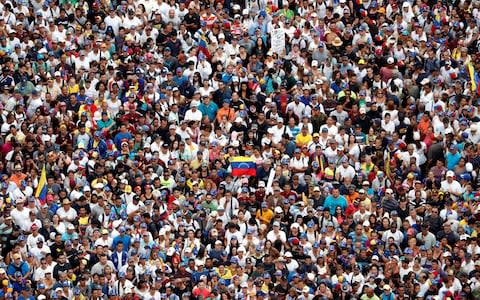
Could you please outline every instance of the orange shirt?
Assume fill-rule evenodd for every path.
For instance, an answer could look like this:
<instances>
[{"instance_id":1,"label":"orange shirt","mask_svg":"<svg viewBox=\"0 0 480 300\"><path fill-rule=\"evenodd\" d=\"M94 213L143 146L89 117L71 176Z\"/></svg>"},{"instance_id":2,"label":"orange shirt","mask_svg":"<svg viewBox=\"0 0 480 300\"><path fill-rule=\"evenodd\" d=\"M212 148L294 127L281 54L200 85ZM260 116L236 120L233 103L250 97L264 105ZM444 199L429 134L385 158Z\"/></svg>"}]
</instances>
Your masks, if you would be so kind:
<instances>
[{"instance_id":1,"label":"orange shirt","mask_svg":"<svg viewBox=\"0 0 480 300\"><path fill-rule=\"evenodd\" d=\"M431 125L431 121L428 119L429 120L425 120L422 118L418 124L418 128L421 134L424 135L426 134L427 130Z\"/></svg>"},{"instance_id":2,"label":"orange shirt","mask_svg":"<svg viewBox=\"0 0 480 300\"><path fill-rule=\"evenodd\" d=\"M354 192L354 193L350 195L350 194L346 196L346 199L349 204L352 204L354 200L358 199L359 195L358 192Z\"/></svg>"},{"instance_id":3,"label":"orange shirt","mask_svg":"<svg viewBox=\"0 0 480 300\"><path fill-rule=\"evenodd\" d=\"M226 118L230 121L233 121L235 118L235 111L234 109L229 107L230 108L227 108L223 107L219 109L217 113L217 121L220 122L222 121L223 117L228 117Z\"/></svg>"},{"instance_id":4,"label":"orange shirt","mask_svg":"<svg viewBox=\"0 0 480 300\"><path fill-rule=\"evenodd\" d=\"M14 174L10 177L10 181L14 182L17 186L18 187L20 187L21 183L21 181L25 179L27 176L25 174L21 173L17 174Z\"/></svg>"}]
</instances>

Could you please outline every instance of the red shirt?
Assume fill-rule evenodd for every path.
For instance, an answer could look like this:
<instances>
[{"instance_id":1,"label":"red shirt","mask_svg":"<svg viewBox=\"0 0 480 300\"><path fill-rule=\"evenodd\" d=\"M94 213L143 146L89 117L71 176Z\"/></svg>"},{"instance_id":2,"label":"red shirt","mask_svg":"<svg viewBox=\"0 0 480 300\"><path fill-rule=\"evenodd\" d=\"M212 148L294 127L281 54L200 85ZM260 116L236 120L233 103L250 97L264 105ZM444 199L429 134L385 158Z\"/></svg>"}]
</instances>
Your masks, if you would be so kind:
<instances>
[{"instance_id":1,"label":"red shirt","mask_svg":"<svg viewBox=\"0 0 480 300\"><path fill-rule=\"evenodd\" d=\"M200 296L200 295L205 299L210 296L211 293L209 289L207 288L201 289L197 287L193 289L193 295L196 297Z\"/></svg>"}]
</instances>

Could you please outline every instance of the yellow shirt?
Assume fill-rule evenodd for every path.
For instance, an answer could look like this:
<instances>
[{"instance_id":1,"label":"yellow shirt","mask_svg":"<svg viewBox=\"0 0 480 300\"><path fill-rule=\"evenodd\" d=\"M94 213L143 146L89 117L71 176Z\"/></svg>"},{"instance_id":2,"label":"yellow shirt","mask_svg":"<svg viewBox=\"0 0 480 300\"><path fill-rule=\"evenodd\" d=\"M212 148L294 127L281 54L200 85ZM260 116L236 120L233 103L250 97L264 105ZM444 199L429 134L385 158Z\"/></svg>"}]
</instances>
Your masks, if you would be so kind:
<instances>
[{"instance_id":1,"label":"yellow shirt","mask_svg":"<svg viewBox=\"0 0 480 300\"><path fill-rule=\"evenodd\" d=\"M201 189L203 189L205 185L204 186L204 181L202 179L198 179L197 181L198 183L198 187ZM187 187L188 186L191 190L193 186L193 181L192 179L188 179L186 183Z\"/></svg>"},{"instance_id":2,"label":"yellow shirt","mask_svg":"<svg viewBox=\"0 0 480 300\"><path fill-rule=\"evenodd\" d=\"M218 275L221 279L228 280L232 278L232 274L230 270L231 269L225 268L225 270L224 268L225 272L224 274L220 274L219 269L217 268L215 268L215 270Z\"/></svg>"},{"instance_id":3,"label":"yellow shirt","mask_svg":"<svg viewBox=\"0 0 480 300\"><path fill-rule=\"evenodd\" d=\"M190 167L195 170L199 168L200 168L201 164L202 166L203 160L201 160L195 159L190 162Z\"/></svg>"},{"instance_id":4,"label":"yellow shirt","mask_svg":"<svg viewBox=\"0 0 480 300\"><path fill-rule=\"evenodd\" d=\"M362 201L359 203L363 204L366 209L369 210L371 209L371 199L369 199L368 197L366 198Z\"/></svg>"},{"instance_id":5,"label":"yellow shirt","mask_svg":"<svg viewBox=\"0 0 480 300\"><path fill-rule=\"evenodd\" d=\"M271 221L274 216L274 214L272 210L268 209L265 211L264 211L261 209L259 209L256 214L256 218L260 220L263 224L270 224Z\"/></svg>"},{"instance_id":6,"label":"yellow shirt","mask_svg":"<svg viewBox=\"0 0 480 300\"><path fill-rule=\"evenodd\" d=\"M69 94L77 94L79 91L79 86L80 85L76 84L73 86L68 85L68 90Z\"/></svg>"},{"instance_id":7,"label":"yellow shirt","mask_svg":"<svg viewBox=\"0 0 480 300\"><path fill-rule=\"evenodd\" d=\"M87 216L83 217L79 217L79 225L88 225L89 223L89 217Z\"/></svg>"},{"instance_id":8,"label":"yellow shirt","mask_svg":"<svg viewBox=\"0 0 480 300\"><path fill-rule=\"evenodd\" d=\"M308 134L304 136L303 134L298 134L296 138L296 143L298 147L301 147L305 145L305 146L309 144L312 140L312 135Z\"/></svg>"}]
</instances>

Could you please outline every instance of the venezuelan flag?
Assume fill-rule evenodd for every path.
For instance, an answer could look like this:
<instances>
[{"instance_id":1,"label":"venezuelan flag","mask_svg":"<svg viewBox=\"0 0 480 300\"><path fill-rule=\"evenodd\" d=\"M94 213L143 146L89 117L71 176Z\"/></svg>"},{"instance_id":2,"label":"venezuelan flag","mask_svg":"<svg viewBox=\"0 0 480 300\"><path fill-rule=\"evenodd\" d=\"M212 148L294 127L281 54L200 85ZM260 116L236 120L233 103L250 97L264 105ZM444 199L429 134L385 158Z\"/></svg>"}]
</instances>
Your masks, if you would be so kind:
<instances>
[{"instance_id":1,"label":"venezuelan flag","mask_svg":"<svg viewBox=\"0 0 480 300\"><path fill-rule=\"evenodd\" d=\"M198 51L199 53L203 53L207 59L208 60L210 60L211 56L207 47L207 45L206 38L202 36L199 41L198 46Z\"/></svg>"},{"instance_id":2,"label":"venezuelan flag","mask_svg":"<svg viewBox=\"0 0 480 300\"><path fill-rule=\"evenodd\" d=\"M256 162L252 159L248 157L240 156L236 156L238 157L233 157L230 161L230 163L232 171L232 176L244 176L242 175L251 176L256 176Z\"/></svg>"},{"instance_id":3,"label":"venezuelan flag","mask_svg":"<svg viewBox=\"0 0 480 300\"><path fill-rule=\"evenodd\" d=\"M471 90L477 92L477 95L480 95L480 87L478 74L474 67L473 67L472 63L468 63L467 66L467 68L471 82Z\"/></svg>"},{"instance_id":4,"label":"venezuelan flag","mask_svg":"<svg viewBox=\"0 0 480 300\"><path fill-rule=\"evenodd\" d=\"M39 200L42 205L46 203L47 189L47 185L46 170L44 165L43 167L40 178L35 195L36 198L39 199Z\"/></svg>"}]
</instances>

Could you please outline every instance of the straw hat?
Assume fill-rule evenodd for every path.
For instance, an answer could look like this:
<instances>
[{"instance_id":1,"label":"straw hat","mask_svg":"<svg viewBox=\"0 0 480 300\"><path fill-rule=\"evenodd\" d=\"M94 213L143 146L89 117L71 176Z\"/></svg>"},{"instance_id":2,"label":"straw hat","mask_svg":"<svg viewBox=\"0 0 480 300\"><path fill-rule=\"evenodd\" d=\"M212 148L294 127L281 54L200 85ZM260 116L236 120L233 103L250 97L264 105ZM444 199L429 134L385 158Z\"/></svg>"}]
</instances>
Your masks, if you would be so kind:
<instances>
[{"instance_id":1,"label":"straw hat","mask_svg":"<svg viewBox=\"0 0 480 300\"><path fill-rule=\"evenodd\" d=\"M343 41L340 38L340 36L339 38L338 36L334 38L332 42L332 45L336 47L341 47L339 46L343 45Z\"/></svg>"}]
</instances>

